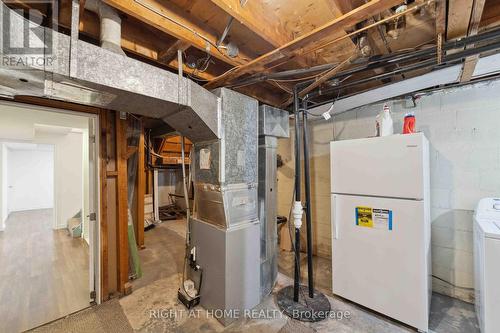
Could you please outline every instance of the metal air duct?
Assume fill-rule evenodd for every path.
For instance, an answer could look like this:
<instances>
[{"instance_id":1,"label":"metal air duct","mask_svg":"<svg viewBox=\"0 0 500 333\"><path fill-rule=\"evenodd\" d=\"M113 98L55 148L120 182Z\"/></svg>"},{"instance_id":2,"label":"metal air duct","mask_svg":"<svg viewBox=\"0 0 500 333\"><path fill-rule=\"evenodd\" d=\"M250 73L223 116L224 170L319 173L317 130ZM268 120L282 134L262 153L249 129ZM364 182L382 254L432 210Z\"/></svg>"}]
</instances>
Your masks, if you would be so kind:
<instances>
[{"instance_id":1,"label":"metal air duct","mask_svg":"<svg viewBox=\"0 0 500 333\"><path fill-rule=\"evenodd\" d=\"M90 44L44 27L31 27L25 18L9 8L2 2L0 9L0 27L10 27L2 30L2 40L23 41L25 36L29 36L29 42L24 40L24 45L38 45L42 43L50 46L42 51L25 54L14 54L3 48L0 53L2 60L0 67L0 95L11 97L18 95L36 96L142 115L154 118L159 118L194 142L219 139L219 98L207 90L188 79L167 71L127 57L122 54ZM114 32L104 36L103 45L110 45L111 41L116 42L118 34ZM113 16L106 10L101 10L103 17L111 21ZM24 34L27 26L36 33ZM112 23L106 26L116 26ZM7 43L1 43L2 47Z\"/></svg>"},{"instance_id":2,"label":"metal air duct","mask_svg":"<svg viewBox=\"0 0 500 333\"><path fill-rule=\"evenodd\" d=\"M125 54L121 48L121 19L116 10L99 0L85 0L85 8L97 14L100 20L100 39L101 47L116 53L124 55Z\"/></svg>"}]
</instances>

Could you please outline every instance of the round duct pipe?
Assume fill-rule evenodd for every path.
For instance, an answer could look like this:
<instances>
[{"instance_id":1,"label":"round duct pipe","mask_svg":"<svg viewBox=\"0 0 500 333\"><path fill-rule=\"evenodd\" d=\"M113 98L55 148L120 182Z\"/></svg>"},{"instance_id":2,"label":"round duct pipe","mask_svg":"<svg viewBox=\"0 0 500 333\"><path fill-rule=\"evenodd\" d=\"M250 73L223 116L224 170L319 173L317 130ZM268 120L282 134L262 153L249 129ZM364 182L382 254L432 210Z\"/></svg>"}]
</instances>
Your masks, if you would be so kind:
<instances>
[{"instance_id":1,"label":"round duct pipe","mask_svg":"<svg viewBox=\"0 0 500 333\"><path fill-rule=\"evenodd\" d=\"M100 43L102 48L109 50L113 52L125 55L125 54L121 47L121 19L117 12L111 7L99 0L86 0L84 8L95 13L99 16L100 22Z\"/></svg>"}]
</instances>

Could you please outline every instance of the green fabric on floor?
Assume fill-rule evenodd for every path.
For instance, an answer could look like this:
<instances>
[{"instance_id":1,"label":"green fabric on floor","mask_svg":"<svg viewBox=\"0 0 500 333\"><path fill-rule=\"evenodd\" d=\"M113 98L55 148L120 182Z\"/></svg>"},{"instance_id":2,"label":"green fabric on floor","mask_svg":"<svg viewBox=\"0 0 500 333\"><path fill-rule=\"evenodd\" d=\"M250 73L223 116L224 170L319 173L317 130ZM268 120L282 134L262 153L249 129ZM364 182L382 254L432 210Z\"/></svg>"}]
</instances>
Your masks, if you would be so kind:
<instances>
[{"instance_id":1,"label":"green fabric on floor","mask_svg":"<svg viewBox=\"0 0 500 333\"><path fill-rule=\"evenodd\" d=\"M135 237L134 226L130 224L128 226L128 240L130 252L129 252L131 260L131 267L132 271L134 274L136 279L142 277L142 270L141 268L137 245Z\"/></svg>"}]
</instances>

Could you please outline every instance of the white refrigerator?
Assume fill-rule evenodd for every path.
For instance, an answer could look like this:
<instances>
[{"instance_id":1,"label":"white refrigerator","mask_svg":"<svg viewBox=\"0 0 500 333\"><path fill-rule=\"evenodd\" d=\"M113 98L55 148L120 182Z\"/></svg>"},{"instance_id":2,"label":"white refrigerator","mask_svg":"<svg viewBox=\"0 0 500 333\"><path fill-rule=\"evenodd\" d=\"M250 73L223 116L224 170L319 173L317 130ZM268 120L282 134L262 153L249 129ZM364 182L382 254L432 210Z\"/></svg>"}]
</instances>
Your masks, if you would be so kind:
<instances>
[{"instance_id":1,"label":"white refrigerator","mask_svg":"<svg viewBox=\"0 0 500 333\"><path fill-rule=\"evenodd\" d=\"M431 293L431 270L429 178L429 143L422 133L331 142L331 200L333 293L423 331L427 332Z\"/></svg>"}]
</instances>

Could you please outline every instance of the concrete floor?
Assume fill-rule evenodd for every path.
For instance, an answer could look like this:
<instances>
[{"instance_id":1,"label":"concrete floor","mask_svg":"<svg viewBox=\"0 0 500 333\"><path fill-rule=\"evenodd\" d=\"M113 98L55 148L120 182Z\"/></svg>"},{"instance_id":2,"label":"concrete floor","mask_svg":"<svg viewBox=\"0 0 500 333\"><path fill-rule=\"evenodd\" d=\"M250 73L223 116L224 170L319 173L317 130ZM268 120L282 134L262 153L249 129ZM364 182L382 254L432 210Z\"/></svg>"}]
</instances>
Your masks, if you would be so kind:
<instances>
[{"instance_id":1,"label":"concrete floor","mask_svg":"<svg viewBox=\"0 0 500 333\"><path fill-rule=\"evenodd\" d=\"M208 312L199 307L189 312L177 300L177 290L181 282L181 271L184 246L184 222L180 220L166 222L145 233L146 250L140 251L144 274L142 278L133 282L134 290L132 294L119 300L121 309L127 318L130 325L135 332L267 332L286 333L284 332L413 332L413 329L347 301L334 296L328 291L331 279L331 270L329 261L321 258L315 258L316 276L316 286L326 293L334 311L338 314L348 312L351 318L334 318L315 323L302 323L291 319L280 313L275 302L275 292L293 281L288 276L292 271L293 258L290 253L284 252L280 253L280 272L277 284L272 294L254 309L252 318L244 316L229 326L223 327L216 319L213 313ZM431 332L479 332L472 305L442 295L434 294L430 322Z\"/></svg>"},{"instance_id":2,"label":"concrete floor","mask_svg":"<svg viewBox=\"0 0 500 333\"><path fill-rule=\"evenodd\" d=\"M466 303L466 302L433 292L431 304L431 312L429 326L433 332L468 332L472 333L476 332L480 332L473 304ZM329 296L333 296L331 289L332 273L331 260L314 256L313 260L315 289L317 288ZM287 276L293 277L294 267L294 257L293 252L281 251L279 255L279 271ZM301 256L301 282L307 285L307 264L306 255ZM344 300L345 304L351 302ZM361 307L355 306L361 309Z\"/></svg>"}]
</instances>

